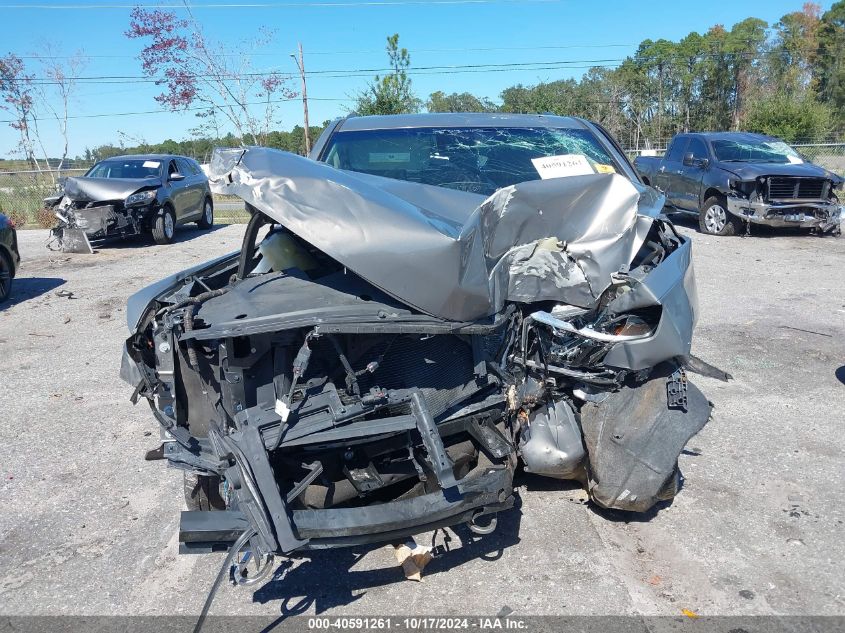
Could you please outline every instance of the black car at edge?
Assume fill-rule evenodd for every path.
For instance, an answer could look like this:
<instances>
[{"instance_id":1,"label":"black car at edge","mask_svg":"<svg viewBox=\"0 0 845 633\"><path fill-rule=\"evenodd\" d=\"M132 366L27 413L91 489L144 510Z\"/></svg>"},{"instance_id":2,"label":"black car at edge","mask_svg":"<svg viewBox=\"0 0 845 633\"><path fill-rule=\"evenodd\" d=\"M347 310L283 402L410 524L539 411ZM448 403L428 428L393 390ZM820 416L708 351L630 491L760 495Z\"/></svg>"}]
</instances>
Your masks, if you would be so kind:
<instances>
[{"instance_id":1,"label":"black car at edge","mask_svg":"<svg viewBox=\"0 0 845 633\"><path fill-rule=\"evenodd\" d=\"M0 304L10 297L12 281L16 274L20 264L20 256L18 247L16 231L14 222L4 214L0 213Z\"/></svg>"}]
</instances>

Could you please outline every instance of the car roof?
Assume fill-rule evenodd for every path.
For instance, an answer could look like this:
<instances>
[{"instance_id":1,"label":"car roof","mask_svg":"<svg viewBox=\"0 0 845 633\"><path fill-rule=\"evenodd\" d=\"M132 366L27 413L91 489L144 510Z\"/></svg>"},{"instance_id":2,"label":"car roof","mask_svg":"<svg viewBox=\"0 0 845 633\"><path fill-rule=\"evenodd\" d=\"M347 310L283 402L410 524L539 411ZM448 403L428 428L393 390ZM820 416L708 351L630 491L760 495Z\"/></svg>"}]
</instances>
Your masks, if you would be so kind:
<instances>
[{"instance_id":1,"label":"car roof","mask_svg":"<svg viewBox=\"0 0 845 633\"><path fill-rule=\"evenodd\" d=\"M431 127L479 127L572 128L586 129L587 125L583 120L573 117L566 117L549 114L470 113L469 113L422 113L416 114L356 116L351 116L341 121L335 131L355 131Z\"/></svg>"},{"instance_id":2,"label":"car roof","mask_svg":"<svg viewBox=\"0 0 845 633\"><path fill-rule=\"evenodd\" d=\"M163 154L131 154L129 155L123 155L106 158L102 160L105 161L131 159L142 160L154 160L163 161L178 158L194 160L181 155Z\"/></svg>"}]
</instances>

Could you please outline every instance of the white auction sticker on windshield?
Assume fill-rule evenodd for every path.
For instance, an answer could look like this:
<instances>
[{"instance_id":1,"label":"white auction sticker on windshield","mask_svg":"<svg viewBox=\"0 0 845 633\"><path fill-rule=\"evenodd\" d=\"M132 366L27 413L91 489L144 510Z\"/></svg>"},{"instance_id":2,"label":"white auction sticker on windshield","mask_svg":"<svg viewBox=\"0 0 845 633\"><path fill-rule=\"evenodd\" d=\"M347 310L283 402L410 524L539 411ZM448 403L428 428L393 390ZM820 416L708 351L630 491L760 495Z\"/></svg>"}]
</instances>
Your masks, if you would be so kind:
<instances>
[{"instance_id":1,"label":"white auction sticker on windshield","mask_svg":"<svg viewBox=\"0 0 845 633\"><path fill-rule=\"evenodd\" d=\"M540 176L541 179L548 179L572 176L594 174L595 172L583 154L568 154L532 159L532 163Z\"/></svg>"},{"instance_id":2,"label":"white auction sticker on windshield","mask_svg":"<svg viewBox=\"0 0 845 633\"><path fill-rule=\"evenodd\" d=\"M161 165L159 161L155 161L147 160L148 161L144 161L143 166L145 168L157 168Z\"/></svg>"}]
</instances>

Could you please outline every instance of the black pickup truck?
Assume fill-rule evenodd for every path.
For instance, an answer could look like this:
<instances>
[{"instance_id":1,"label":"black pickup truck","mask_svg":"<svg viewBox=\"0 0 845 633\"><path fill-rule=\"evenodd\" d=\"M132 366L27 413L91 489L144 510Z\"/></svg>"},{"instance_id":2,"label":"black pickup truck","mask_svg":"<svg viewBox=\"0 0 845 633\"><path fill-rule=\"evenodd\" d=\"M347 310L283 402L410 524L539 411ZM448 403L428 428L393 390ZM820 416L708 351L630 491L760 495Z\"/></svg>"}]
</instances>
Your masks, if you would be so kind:
<instances>
[{"instance_id":1,"label":"black pickup truck","mask_svg":"<svg viewBox=\"0 0 845 633\"><path fill-rule=\"evenodd\" d=\"M681 133L674 137L663 157L638 156L633 162L643 181L664 193L669 210L698 215L701 232L717 235L732 235L748 229L751 223L780 227L791 226L814 229L821 233L840 234L840 217L842 210L836 193L842 189L843 178L808 161L781 139L747 132Z\"/></svg>"}]
</instances>

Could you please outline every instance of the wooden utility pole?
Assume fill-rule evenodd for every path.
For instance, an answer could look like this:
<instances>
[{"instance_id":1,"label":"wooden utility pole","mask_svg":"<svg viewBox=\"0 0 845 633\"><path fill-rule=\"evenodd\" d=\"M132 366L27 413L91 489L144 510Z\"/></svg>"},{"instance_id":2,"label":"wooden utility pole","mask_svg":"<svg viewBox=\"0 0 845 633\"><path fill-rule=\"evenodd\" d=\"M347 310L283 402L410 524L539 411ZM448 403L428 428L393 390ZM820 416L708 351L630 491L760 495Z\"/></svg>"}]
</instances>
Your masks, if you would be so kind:
<instances>
[{"instance_id":1,"label":"wooden utility pole","mask_svg":"<svg viewBox=\"0 0 845 633\"><path fill-rule=\"evenodd\" d=\"M304 134L306 155L310 154L311 150L311 145L309 125L308 107L306 78L304 66L304 62L302 44L299 42L299 56L291 55L297 64L301 76L302 88L302 95L304 119Z\"/></svg>"}]
</instances>

